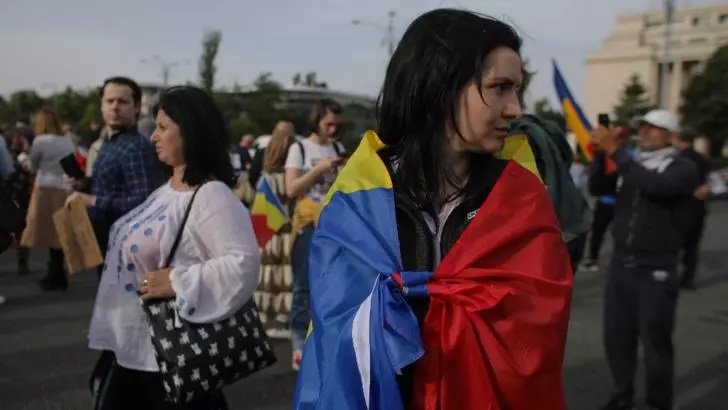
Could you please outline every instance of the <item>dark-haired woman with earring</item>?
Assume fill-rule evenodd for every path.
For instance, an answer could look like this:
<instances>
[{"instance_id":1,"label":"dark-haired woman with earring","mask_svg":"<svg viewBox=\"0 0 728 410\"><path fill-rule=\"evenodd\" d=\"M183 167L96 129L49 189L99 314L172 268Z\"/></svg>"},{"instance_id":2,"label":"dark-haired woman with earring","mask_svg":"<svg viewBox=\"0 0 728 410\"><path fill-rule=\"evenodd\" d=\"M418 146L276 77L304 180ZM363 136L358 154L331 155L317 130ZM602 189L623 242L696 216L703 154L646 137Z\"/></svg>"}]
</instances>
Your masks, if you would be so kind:
<instances>
[{"instance_id":1,"label":"dark-haired woman with earring","mask_svg":"<svg viewBox=\"0 0 728 410\"><path fill-rule=\"evenodd\" d=\"M572 275L569 258L549 196L542 182L526 138L509 136L510 122L521 115L518 93L523 81L520 38L509 24L461 10L439 9L420 16L407 28L388 65L378 109L378 133L368 132L327 195L311 245L309 273L313 330L305 346L294 409L565 410L561 370L565 344Z\"/></svg>"},{"instance_id":2,"label":"dark-haired woman with earring","mask_svg":"<svg viewBox=\"0 0 728 410\"><path fill-rule=\"evenodd\" d=\"M122 409L176 409L213 410L227 408L222 392L217 390L188 404L180 405L167 402L146 319L138 299L174 298L180 318L193 323L207 323L220 320L233 314L251 298L258 282L260 255L248 212L231 191L234 175L227 151L228 136L222 115L212 99L201 90L193 87L173 87L162 95L156 111L156 128L151 137L159 159L171 169L172 175L168 183L157 190L142 204L118 220L112 228L107 255L89 332L89 344L92 349L111 351L115 356L115 362L99 391L96 408L101 410ZM189 217L184 225L178 249L169 268L162 267L190 205Z\"/></svg>"}]
</instances>

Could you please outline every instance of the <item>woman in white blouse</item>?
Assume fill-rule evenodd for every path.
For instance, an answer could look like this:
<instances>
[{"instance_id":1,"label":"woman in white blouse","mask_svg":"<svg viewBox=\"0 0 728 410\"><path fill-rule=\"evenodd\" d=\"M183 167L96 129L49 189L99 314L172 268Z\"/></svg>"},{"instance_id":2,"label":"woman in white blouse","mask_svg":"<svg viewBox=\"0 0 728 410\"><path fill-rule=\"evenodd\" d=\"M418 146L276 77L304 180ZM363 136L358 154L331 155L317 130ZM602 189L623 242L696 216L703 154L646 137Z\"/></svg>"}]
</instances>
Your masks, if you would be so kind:
<instances>
[{"instance_id":1,"label":"woman in white blouse","mask_svg":"<svg viewBox=\"0 0 728 410\"><path fill-rule=\"evenodd\" d=\"M114 362L108 373L99 378L96 388L96 410L123 409L225 409L226 405L221 391L185 406L167 403L145 317L138 300L175 297L180 317L191 322L203 323L217 321L233 314L252 297L258 281L260 255L248 212L230 189L235 177L227 153L228 138L223 117L211 98L201 90L191 87L173 87L163 94L156 112L156 129L151 137L160 160L172 169L172 176L168 183L157 190L141 205L117 221L112 229L106 259L89 332L90 348L113 353ZM193 205L170 269L160 269L169 253L193 192L197 186L201 186Z\"/></svg>"}]
</instances>

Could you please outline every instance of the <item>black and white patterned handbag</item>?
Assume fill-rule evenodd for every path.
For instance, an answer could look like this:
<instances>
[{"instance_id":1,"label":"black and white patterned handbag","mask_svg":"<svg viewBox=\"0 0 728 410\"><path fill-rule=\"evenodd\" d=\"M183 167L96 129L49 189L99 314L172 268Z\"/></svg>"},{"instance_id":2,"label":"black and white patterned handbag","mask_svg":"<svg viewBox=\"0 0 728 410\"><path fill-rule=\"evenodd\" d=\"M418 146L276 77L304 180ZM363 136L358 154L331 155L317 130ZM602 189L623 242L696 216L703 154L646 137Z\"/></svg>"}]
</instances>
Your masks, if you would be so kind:
<instances>
[{"instance_id":1,"label":"black and white patterned handbag","mask_svg":"<svg viewBox=\"0 0 728 410\"><path fill-rule=\"evenodd\" d=\"M148 319L152 342L163 383L170 401L177 403L186 403L208 394L275 363L276 359L273 349L260 321L256 304L252 298L231 317L217 322L201 324L187 321L179 317L174 299L141 302ZM178 247L195 197L199 190L199 186L193 194L165 265L168 268Z\"/></svg>"}]
</instances>

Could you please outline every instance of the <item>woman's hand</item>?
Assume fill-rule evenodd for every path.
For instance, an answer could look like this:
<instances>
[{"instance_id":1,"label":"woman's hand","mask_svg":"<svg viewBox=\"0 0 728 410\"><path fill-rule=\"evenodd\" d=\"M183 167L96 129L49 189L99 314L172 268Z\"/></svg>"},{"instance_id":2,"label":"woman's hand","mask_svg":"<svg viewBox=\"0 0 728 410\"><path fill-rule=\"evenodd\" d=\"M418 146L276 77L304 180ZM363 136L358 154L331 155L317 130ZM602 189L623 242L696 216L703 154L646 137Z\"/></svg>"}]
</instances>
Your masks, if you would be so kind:
<instances>
[{"instance_id":1,"label":"woman's hand","mask_svg":"<svg viewBox=\"0 0 728 410\"><path fill-rule=\"evenodd\" d=\"M74 192L70 194L66 200L65 205L68 207L76 198L80 198L84 204L87 208L94 207L96 203L96 197L91 195L79 192Z\"/></svg>"},{"instance_id":2,"label":"woman's hand","mask_svg":"<svg viewBox=\"0 0 728 410\"><path fill-rule=\"evenodd\" d=\"M142 283L139 289L139 294L143 300L158 299L163 299L175 297L176 293L172 287L170 279L171 269L168 268L148 273Z\"/></svg>"}]
</instances>

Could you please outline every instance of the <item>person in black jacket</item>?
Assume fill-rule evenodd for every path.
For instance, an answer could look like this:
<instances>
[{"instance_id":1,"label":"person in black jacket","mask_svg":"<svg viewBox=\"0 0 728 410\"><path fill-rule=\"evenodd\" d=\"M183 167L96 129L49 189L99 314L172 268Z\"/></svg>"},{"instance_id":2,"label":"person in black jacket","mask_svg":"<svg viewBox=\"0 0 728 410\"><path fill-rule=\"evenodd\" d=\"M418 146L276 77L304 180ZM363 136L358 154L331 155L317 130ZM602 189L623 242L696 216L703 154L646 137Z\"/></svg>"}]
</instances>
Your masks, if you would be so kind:
<instances>
[{"instance_id":1,"label":"person in black jacket","mask_svg":"<svg viewBox=\"0 0 728 410\"><path fill-rule=\"evenodd\" d=\"M683 242L683 248L681 286L685 289L692 290L696 288L694 282L698 261L699 245L703 234L705 218L707 214L707 201L710 195L710 189L708 185L708 176L710 172L710 165L707 159L693 148L695 134L688 131L680 133L677 143L677 146L680 151L680 156L692 162L697 168L700 186L695 192L691 199L688 213L691 220L692 221Z\"/></svg>"},{"instance_id":2,"label":"person in black jacket","mask_svg":"<svg viewBox=\"0 0 728 410\"><path fill-rule=\"evenodd\" d=\"M613 161L609 160L602 147L597 143L592 142L595 150L594 158L589 170L589 193L597 198L595 206L587 259L584 264L584 268L593 271L599 271L599 257L602 244L605 236L614 216L614 209L616 197L618 174ZM629 136L628 129L620 125L615 130L617 137L625 142Z\"/></svg>"},{"instance_id":3,"label":"person in black jacket","mask_svg":"<svg viewBox=\"0 0 728 410\"><path fill-rule=\"evenodd\" d=\"M644 352L647 378L647 405L652 409L672 409L674 364L672 336L679 288L677 262L685 231L685 207L698 185L696 168L691 162L679 156L677 150L671 146L671 139L678 130L678 121L676 115L664 110L652 110L643 119L639 130L640 152L630 153L611 130L601 127L595 133L596 139L617 165L618 181L613 227L614 253L606 284L604 315L604 340L607 358L617 392L602 409L633 409L634 381L637 362L638 341L642 342Z\"/></svg>"}]
</instances>

